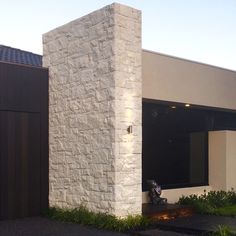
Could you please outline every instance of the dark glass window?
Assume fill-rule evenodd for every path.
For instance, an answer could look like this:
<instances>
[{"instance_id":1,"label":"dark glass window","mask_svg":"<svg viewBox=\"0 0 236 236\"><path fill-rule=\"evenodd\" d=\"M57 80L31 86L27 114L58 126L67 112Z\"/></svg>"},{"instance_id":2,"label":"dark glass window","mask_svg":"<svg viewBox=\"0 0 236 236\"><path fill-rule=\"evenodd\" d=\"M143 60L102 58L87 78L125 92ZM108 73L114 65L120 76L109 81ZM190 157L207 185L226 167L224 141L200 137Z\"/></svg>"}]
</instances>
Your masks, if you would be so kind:
<instances>
[{"instance_id":1,"label":"dark glass window","mask_svg":"<svg viewBox=\"0 0 236 236\"><path fill-rule=\"evenodd\" d=\"M171 103L167 103L163 104L159 102L147 101L143 101L143 149L142 153L143 183L143 191L147 190L146 179L155 179L161 185L163 189L170 188L184 187L208 185L208 131L213 130L225 130L227 129L236 130L236 114L234 113L203 109L199 107L186 107L182 104L175 105L174 109Z\"/></svg>"}]
</instances>

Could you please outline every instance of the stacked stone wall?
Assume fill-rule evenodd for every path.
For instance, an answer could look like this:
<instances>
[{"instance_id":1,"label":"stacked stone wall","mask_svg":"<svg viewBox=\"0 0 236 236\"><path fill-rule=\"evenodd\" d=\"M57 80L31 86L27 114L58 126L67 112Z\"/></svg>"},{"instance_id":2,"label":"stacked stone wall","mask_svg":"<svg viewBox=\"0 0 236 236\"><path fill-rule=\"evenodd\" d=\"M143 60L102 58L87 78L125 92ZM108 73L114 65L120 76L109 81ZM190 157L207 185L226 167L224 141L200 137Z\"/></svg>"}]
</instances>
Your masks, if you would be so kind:
<instances>
[{"instance_id":1,"label":"stacked stone wall","mask_svg":"<svg viewBox=\"0 0 236 236\"><path fill-rule=\"evenodd\" d=\"M55 205L61 207L76 207L82 204L95 212L106 212L119 216L141 213L141 111L142 107L141 80L141 16L140 11L118 4L112 4L72 22L44 34L43 39L44 48L43 65L49 68L49 179L50 183L49 190L49 197L50 205ZM130 124L133 128L133 133L128 134L127 129Z\"/></svg>"}]
</instances>

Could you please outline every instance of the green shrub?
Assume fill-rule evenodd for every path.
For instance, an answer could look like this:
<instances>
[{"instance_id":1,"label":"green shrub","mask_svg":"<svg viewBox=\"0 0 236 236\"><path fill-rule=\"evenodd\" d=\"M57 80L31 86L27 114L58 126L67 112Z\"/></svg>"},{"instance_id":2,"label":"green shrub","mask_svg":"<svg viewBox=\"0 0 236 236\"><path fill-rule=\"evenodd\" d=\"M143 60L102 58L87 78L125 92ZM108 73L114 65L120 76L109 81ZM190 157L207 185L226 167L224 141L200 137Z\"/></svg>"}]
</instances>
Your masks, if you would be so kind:
<instances>
[{"instance_id":1,"label":"green shrub","mask_svg":"<svg viewBox=\"0 0 236 236\"><path fill-rule=\"evenodd\" d=\"M78 207L80 208L72 209L50 208L46 214L49 218L65 222L77 223L80 224L94 227L100 229L104 229L113 231L124 232L135 230L144 229L151 225L152 221L141 215L133 216L129 216L125 218L118 218L112 215L107 214L103 213L95 213L87 209L83 206Z\"/></svg>"},{"instance_id":2,"label":"green shrub","mask_svg":"<svg viewBox=\"0 0 236 236\"><path fill-rule=\"evenodd\" d=\"M236 204L236 193L232 190L227 192L225 191L211 191L207 194L205 198L208 203L214 208L227 206L231 205Z\"/></svg>"},{"instance_id":3,"label":"green shrub","mask_svg":"<svg viewBox=\"0 0 236 236\"><path fill-rule=\"evenodd\" d=\"M178 204L185 205L193 206L195 210L199 213L210 213L212 211L212 207L204 200L205 198L205 196L200 197L194 194L193 195L187 196L183 196L179 199Z\"/></svg>"},{"instance_id":4,"label":"green shrub","mask_svg":"<svg viewBox=\"0 0 236 236\"><path fill-rule=\"evenodd\" d=\"M178 203L182 205L189 205L194 207L198 213L205 213L214 214L216 213L216 209L224 207L236 205L236 193L233 189L230 191L211 191L207 193L206 194L206 190L202 195L198 196L194 194L189 196L183 196L179 199Z\"/></svg>"}]
</instances>

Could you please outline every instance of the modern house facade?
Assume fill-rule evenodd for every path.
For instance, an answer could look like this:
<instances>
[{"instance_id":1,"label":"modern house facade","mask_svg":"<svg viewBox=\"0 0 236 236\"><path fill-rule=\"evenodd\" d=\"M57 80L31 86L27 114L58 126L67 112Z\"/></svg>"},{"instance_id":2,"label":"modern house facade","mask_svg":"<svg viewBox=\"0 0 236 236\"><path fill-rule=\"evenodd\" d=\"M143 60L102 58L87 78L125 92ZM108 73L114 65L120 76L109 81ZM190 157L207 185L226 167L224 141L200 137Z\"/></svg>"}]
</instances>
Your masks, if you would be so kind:
<instances>
[{"instance_id":1,"label":"modern house facade","mask_svg":"<svg viewBox=\"0 0 236 236\"><path fill-rule=\"evenodd\" d=\"M148 201L145 182L148 178L155 178L164 187L163 196L168 198L169 202L175 202L181 194L202 193L204 189L212 190L236 188L236 175L234 169L236 165L236 126L235 122L236 100L236 72L152 52L141 49L141 12L130 7L115 3L53 30L43 35L43 66L49 69L49 204L64 207L76 207L81 204L96 212L105 212L119 216L125 216L129 214L142 214L142 203Z\"/></svg>"},{"instance_id":2,"label":"modern house facade","mask_svg":"<svg viewBox=\"0 0 236 236\"><path fill-rule=\"evenodd\" d=\"M159 130L163 136L170 129L178 131L169 133L166 143L172 142L163 151L171 150L170 155L157 152L155 157L151 158L148 162L156 165L155 171L160 164L166 174L165 178L174 173L173 177L170 181L180 187L176 188L169 183L169 187L163 191L163 196L167 197L170 202L175 202L182 195L203 193L204 190L229 190L232 188L236 189L236 178L234 170L236 162L235 136L236 120L235 111L236 105L235 101L236 97L234 90L236 83L236 72L216 67L164 55L150 51L142 50L142 96L144 101L143 114L147 114L150 110L144 108L153 103L151 109L160 113L163 111L157 104L164 104L165 110L168 114L160 114L160 118L158 121L158 116L151 119L155 124L160 123L166 130ZM160 139L153 137L145 122L150 121L152 130L159 132L153 123L147 118L143 120L143 140L144 144L143 153L143 171L145 171L145 160L149 154L145 149L147 145L151 149L152 144L147 142L147 136L151 137L155 142L159 141L163 147L165 138ZM165 168L166 164L158 162L158 154L171 165ZM178 175L184 175L188 177L184 179L178 179ZM184 167L179 165L181 161L188 164ZM143 195L143 202L147 201L145 192ZM176 140L178 148L174 145L174 138ZM176 162L172 158L180 158ZM149 131L145 136L145 130ZM171 120L172 116L176 123ZM162 115L165 121L161 120ZM175 166L172 170L170 166ZM175 127L179 126L180 130ZM188 147L187 154L185 151Z\"/></svg>"}]
</instances>

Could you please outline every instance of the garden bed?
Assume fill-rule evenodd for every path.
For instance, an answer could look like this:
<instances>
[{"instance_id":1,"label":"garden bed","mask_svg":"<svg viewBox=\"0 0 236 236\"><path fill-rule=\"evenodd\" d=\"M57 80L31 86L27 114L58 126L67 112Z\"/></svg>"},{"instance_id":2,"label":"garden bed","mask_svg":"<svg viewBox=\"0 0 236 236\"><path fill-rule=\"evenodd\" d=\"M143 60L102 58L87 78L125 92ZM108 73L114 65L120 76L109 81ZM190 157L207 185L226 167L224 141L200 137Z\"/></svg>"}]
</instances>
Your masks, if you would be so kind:
<instances>
[{"instance_id":1,"label":"garden bed","mask_svg":"<svg viewBox=\"0 0 236 236\"><path fill-rule=\"evenodd\" d=\"M203 214L226 216L235 217L236 215L236 193L233 189L230 191L211 191L207 193L205 192L201 195L199 196L194 194L189 196L183 196L179 199L178 203L181 205L186 205L194 207L194 208L198 213Z\"/></svg>"}]
</instances>

